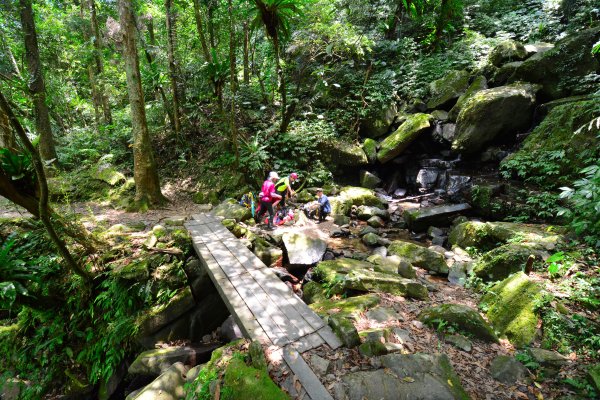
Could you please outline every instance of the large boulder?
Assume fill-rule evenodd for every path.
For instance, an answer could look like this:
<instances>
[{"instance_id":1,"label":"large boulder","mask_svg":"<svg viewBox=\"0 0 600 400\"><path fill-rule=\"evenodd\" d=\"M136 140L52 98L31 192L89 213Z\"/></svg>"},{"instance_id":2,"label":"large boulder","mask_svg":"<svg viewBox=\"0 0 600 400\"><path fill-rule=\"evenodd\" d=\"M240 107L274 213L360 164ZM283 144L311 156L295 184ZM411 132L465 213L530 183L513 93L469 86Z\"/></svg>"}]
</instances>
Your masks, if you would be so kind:
<instances>
[{"instance_id":1,"label":"large boulder","mask_svg":"<svg viewBox=\"0 0 600 400\"><path fill-rule=\"evenodd\" d=\"M368 164L367 156L362 147L336 139L328 139L328 140L320 142L319 149L321 152L327 165L332 167L343 166L355 167L356 166L362 166Z\"/></svg>"},{"instance_id":2,"label":"large boulder","mask_svg":"<svg viewBox=\"0 0 600 400\"><path fill-rule=\"evenodd\" d=\"M271 246L266 240L262 239L258 239L255 241L253 253L266 265L269 266L276 262L283 254L283 251L279 247Z\"/></svg>"},{"instance_id":3,"label":"large boulder","mask_svg":"<svg viewBox=\"0 0 600 400\"><path fill-rule=\"evenodd\" d=\"M501 168L522 179L528 179L540 184L557 187L566 184L570 184L578 175L581 168L586 165L588 149L597 149L600 145L598 137L600 130L596 124L588 125L597 115L598 99L575 98L570 101L551 102L555 104L544 105L549 111L548 115L543 120L524 141L520 149L503 160L501 164ZM546 172L549 166L554 165L558 173L550 175ZM561 157L557 159L553 155L562 153ZM523 170L521 165L527 165L527 169Z\"/></svg>"},{"instance_id":4,"label":"large boulder","mask_svg":"<svg viewBox=\"0 0 600 400\"><path fill-rule=\"evenodd\" d=\"M545 99L556 99L580 93L576 93L578 85L573 84L583 79L586 75L600 71L600 61L589 51L600 39L600 26L596 25L595 27L570 35L556 43L555 47L547 51L538 53L526 60L515 72L511 80L516 81L526 81L543 85L540 95Z\"/></svg>"},{"instance_id":5,"label":"large boulder","mask_svg":"<svg viewBox=\"0 0 600 400\"><path fill-rule=\"evenodd\" d=\"M373 189L379 186L382 182L382 180L377 176L375 174L364 170L360 172L360 181L361 187L370 188L368 189Z\"/></svg>"},{"instance_id":6,"label":"large boulder","mask_svg":"<svg viewBox=\"0 0 600 400\"><path fill-rule=\"evenodd\" d=\"M109 184L110 186L114 186L120 183L124 183L127 179L123 173L119 172L116 168L112 163L113 155L111 154L106 154L92 167L91 176L95 179L102 181Z\"/></svg>"},{"instance_id":7,"label":"large boulder","mask_svg":"<svg viewBox=\"0 0 600 400\"><path fill-rule=\"evenodd\" d=\"M166 347L168 348L155 349L146 351L138 355L129 368L127 372L131 375L141 375L158 376L168 369L175 363L179 362L185 364L191 361L193 361L196 354L196 349L189 347Z\"/></svg>"},{"instance_id":8,"label":"large boulder","mask_svg":"<svg viewBox=\"0 0 600 400\"><path fill-rule=\"evenodd\" d=\"M326 318L332 315L340 315L347 319L357 319L364 312L378 305L381 301L378 295L374 294L367 294L365 295L355 296L344 299L337 300L329 299L311 304L309 307L315 311L320 316Z\"/></svg>"},{"instance_id":9,"label":"large boulder","mask_svg":"<svg viewBox=\"0 0 600 400\"><path fill-rule=\"evenodd\" d=\"M378 161L382 163L386 163L402 153L414 140L431 127L432 117L428 114L419 113L408 115L405 122L400 125L398 129L383 140L380 144L380 148L377 154Z\"/></svg>"},{"instance_id":10,"label":"large boulder","mask_svg":"<svg viewBox=\"0 0 600 400\"><path fill-rule=\"evenodd\" d=\"M350 348L360 345L360 338L358 332L351 319L346 318L340 314L334 314L329 317L328 322L331 327L333 331L338 337L345 347Z\"/></svg>"},{"instance_id":11,"label":"large boulder","mask_svg":"<svg viewBox=\"0 0 600 400\"><path fill-rule=\"evenodd\" d=\"M177 362L171 366L166 370L157 378L151 383L142 389L137 395L133 397L133 400L177 400L185 398L186 392L184 386L186 382L185 377L187 370L183 363Z\"/></svg>"},{"instance_id":12,"label":"large boulder","mask_svg":"<svg viewBox=\"0 0 600 400\"><path fill-rule=\"evenodd\" d=\"M366 138L363 144L362 148L366 155L369 163L374 164L377 159L377 143L374 139L370 138Z\"/></svg>"},{"instance_id":13,"label":"large boulder","mask_svg":"<svg viewBox=\"0 0 600 400\"><path fill-rule=\"evenodd\" d=\"M251 210L249 208L242 206L234 199L227 199L213 209L212 214L216 216L221 217L225 219L233 219L238 222L247 220L251 218L252 216Z\"/></svg>"},{"instance_id":14,"label":"large boulder","mask_svg":"<svg viewBox=\"0 0 600 400\"><path fill-rule=\"evenodd\" d=\"M388 253L392 255L396 255L405 259L415 266L434 272L442 274L447 274L449 270L443 255L427 248L410 242L400 241L393 241L388 248Z\"/></svg>"},{"instance_id":15,"label":"large boulder","mask_svg":"<svg viewBox=\"0 0 600 400\"><path fill-rule=\"evenodd\" d=\"M480 150L484 145L499 139L513 139L518 132L523 132L529 128L532 121L535 102L535 95L540 86L529 84L513 84L479 91L472 96L464 105L457 118L456 133L452 146L453 150L470 155Z\"/></svg>"},{"instance_id":16,"label":"large boulder","mask_svg":"<svg viewBox=\"0 0 600 400\"><path fill-rule=\"evenodd\" d=\"M414 231L423 231L432 226L436 226L449 225L452 220L457 216L468 212L472 207L467 203L457 204L443 205L419 209L410 210L406 210L403 215L406 222L410 229Z\"/></svg>"},{"instance_id":17,"label":"large boulder","mask_svg":"<svg viewBox=\"0 0 600 400\"><path fill-rule=\"evenodd\" d=\"M384 219L389 219L389 211L377 207L369 206L359 206L357 209L357 215L358 219L365 221L369 220L372 216L377 216Z\"/></svg>"},{"instance_id":18,"label":"large boulder","mask_svg":"<svg viewBox=\"0 0 600 400\"><path fill-rule=\"evenodd\" d=\"M542 296L542 287L528 277L523 272L519 272L493 286L481 300L480 305L486 312L487 317L498 334L506 337L517 347L523 347L529 345L535 338L538 321L535 311L535 306Z\"/></svg>"},{"instance_id":19,"label":"large boulder","mask_svg":"<svg viewBox=\"0 0 600 400\"><path fill-rule=\"evenodd\" d=\"M485 76L481 75L474 78L473 82L470 84L465 93L460 96L454 106L448 114L448 119L451 121L456 121L457 118L464 105L474 94L482 90L488 89L487 81ZM450 136L446 134L443 137Z\"/></svg>"},{"instance_id":20,"label":"large boulder","mask_svg":"<svg viewBox=\"0 0 600 400\"><path fill-rule=\"evenodd\" d=\"M337 215L349 215L350 212L353 205L359 206L363 205L374 206L380 208L386 208L386 204L380 198L376 196L373 190L360 187L348 186L342 188L338 196L329 197L330 202L332 209L332 214Z\"/></svg>"},{"instance_id":21,"label":"large boulder","mask_svg":"<svg viewBox=\"0 0 600 400\"><path fill-rule=\"evenodd\" d=\"M344 290L355 290L364 292L387 293L419 299L423 300L428 298L428 288L414 280L404 278L396 273L378 272L366 270L359 271L357 270L347 274L339 284Z\"/></svg>"},{"instance_id":22,"label":"large boulder","mask_svg":"<svg viewBox=\"0 0 600 400\"><path fill-rule=\"evenodd\" d=\"M381 363L384 368L373 371L361 371L348 374L342 378L346 395L349 400L375 399L398 400L414 399L465 400L470 398L463 388L459 379L453 369L447 356L443 354L435 355L417 353L415 354L389 354L381 357Z\"/></svg>"},{"instance_id":23,"label":"large boulder","mask_svg":"<svg viewBox=\"0 0 600 400\"><path fill-rule=\"evenodd\" d=\"M513 273L525 270L527 264L531 256L535 262L545 259L550 256L546 251L538 249L535 245L526 243L508 243L487 252L479 259L475 263L472 272L472 274L487 282L503 280Z\"/></svg>"},{"instance_id":24,"label":"large boulder","mask_svg":"<svg viewBox=\"0 0 600 400\"><path fill-rule=\"evenodd\" d=\"M518 381L524 381L528 374L527 368L513 357L505 355L499 355L490 363L490 373L494 379L506 384L514 384Z\"/></svg>"},{"instance_id":25,"label":"large boulder","mask_svg":"<svg viewBox=\"0 0 600 400\"><path fill-rule=\"evenodd\" d=\"M430 83L430 99L427 104L428 109L446 108L452 101L456 99L465 92L469 84L470 74L464 70L453 70L447 72L445 76L437 80Z\"/></svg>"},{"instance_id":26,"label":"large boulder","mask_svg":"<svg viewBox=\"0 0 600 400\"><path fill-rule=\"evenodd\" d=\"M139 326L138 337L141 341L144 337L152 335L190 310L196 305L195 300L190 288L187 287L172 298L166 306L158 306L140 316L137 325Z\"/></svg>"},{"instance_id":27,"label":"large boulder","mask_svg":"<svg viewBox=\"0 0 600 400\"><path fill-rule=\"evenodd\" d=\"M424 323L435 326L438 321L444 321L459 328L462 331L471 334L480 339L491 342L497 342L498 340L493 330L490 326L481 316L477 311L465 305L457 304L444 304L424 309L419 315L419 320Z\"/></svg>"},{"instance_id":28,"label":"large boulder","mask_svg":"<svg viewBox=\"0 0 600 400\"><path fill-rule=\"evenodd\" d=\"M327 248L327 244L323 239L298 232L286 232L282 238L290 265L297 266L305 266L315 264L321 260Z\"/></svg>"},{"instance_id":29,"label":"large boulder","mask_svg":"<svg viewBox=\"0 0 600 400\"><path fill-rule=\"evenodd\" d=\"M389 105L378 110L371 110L370 115L360 122L360 133L363 137L376 138L381 136L388 132L389 128L393 122L398 110L394 102Z\"/></svg>"},{"instance_id":30,"label":"large boulder","mask_svg":"<svg viewBox=\"0 0 600 400\"><path fill-rule=\"evenodd\" d=\"M529 55L525 47L522 43L512 40L505 40L494 47L489 54L488 58L491 64L497 67L501 67L504 63L512 61L522 61Z\"/></svg>"}]
</instances>

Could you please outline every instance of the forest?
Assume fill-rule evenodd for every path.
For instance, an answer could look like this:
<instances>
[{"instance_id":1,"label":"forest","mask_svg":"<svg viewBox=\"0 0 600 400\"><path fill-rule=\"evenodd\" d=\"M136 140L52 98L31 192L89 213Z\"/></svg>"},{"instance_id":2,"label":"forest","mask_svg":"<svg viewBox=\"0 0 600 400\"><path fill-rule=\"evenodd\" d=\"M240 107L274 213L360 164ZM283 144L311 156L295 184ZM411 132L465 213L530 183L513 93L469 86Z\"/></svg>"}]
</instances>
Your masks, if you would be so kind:
<instances>
[{"instance_id":1,"label":"forest","mask_svg":"<svg viewBox=\"0 0 600 400\"><path fill-rule=\"evenodd\" d=\"M33 399L250 399L600 399L600 1L588 0L0 0L0 400ZM285 199L278 205L265 189L272 185ZM249 270L246 276L227 274L237 264ZM305 332L300 322L319 327Z\"/></svg>"}]
</instances>

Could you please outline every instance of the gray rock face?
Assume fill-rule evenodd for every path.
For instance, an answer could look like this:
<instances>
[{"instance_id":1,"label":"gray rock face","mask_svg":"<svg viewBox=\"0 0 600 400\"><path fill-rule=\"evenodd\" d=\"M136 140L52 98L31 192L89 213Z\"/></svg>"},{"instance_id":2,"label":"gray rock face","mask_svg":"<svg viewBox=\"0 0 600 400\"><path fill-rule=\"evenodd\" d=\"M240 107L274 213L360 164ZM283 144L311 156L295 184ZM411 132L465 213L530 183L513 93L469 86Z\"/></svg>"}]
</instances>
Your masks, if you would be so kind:
<instances>
[{"instance_id":1,"label":"gray rock face","mask_svg":"<svg viewBox=\"0 0 600 400\"><path fill-rule=\"evenodd\" d=\"M252 217L250 209L242 206L237 203L234 199L227 199L212 210L213 215L221 217L225 219L233 219L237 221L237 222L244 221Z\"/></svg>"},{"instance_id":2,"label":"gray rock face","mask_svg":"<svg viewBox=\"0 0 600 400\"><path fill-rule=\"evenodd\" d=\"M445 337L445 341L466 352L470 352L472 349L472 342L464 336L462 335L457 334L453 335L450 335Z\"/></svg>"},{"instance_id":3,"label":"gray rock face","mask_svg":"<svg viewBox=\"0 0 600 400\"><path fill-rule=\"evenodd\" d=\"M362 147L358 146L338 140L333 139L322 142L319 146L320 150L323 154L326 165L333 167L338 166L362 166L368 164L368 159Z\"/></svg>"},{"instance_id":4,"label":"gray rock face","mask_svg":"<svg viewBox=\"0 0 600 400\"><path fill-rule=\"evenodd\" d=\"M445 274L449 271L443 255L413 243L402 241L394 241L388 248L388 252L393 255L396 255L405 259L415 266L434 272Z\"/></svg>"},{"instance_id":5,"label":"gray rock face","mask_svg":"<svg viewBox=\"0 0 600 400\"><path fill-rule=\"evenodd\" d=\"M234 320L232 316L229 316L223 323L221 326L221 334L223 338L230 342L243 338L243 335L238 325Z\"/></svg>"},{"instance_id":6,"label":"gray rock face","mask_svg":"<svg viewBox=\"0 0 600 400\"><path fill-rule=\"evenodd\" d=\"M395 103L374 112L360 123L360 134L367 137L374 138L381 136L388 132L390 125L392 124L397 113L397 108Z\"/></svg>"},{"instance_id":7,"label":"gray rock face","mask_svg":"<svg viewBox=\"0 0 600 400\"><path fill-rule=\"evenodd\" d=\"M312 367L316 374L320 376L324 376L329 372L331 364L331 362L315 354L313 354L310 359L310 363Z\"/></svg>"},{"instance_id":8,"label":"gray rock face","mask_svg":"<svg viewBox=\"0 0 600 400\"><path fill-rule=\"evenodd\" d=\"M428 308L419 313L419 320L424 323L432 324L436 320L443 320L456 325L462 330L471 334L480 339L492 342L498 342L498 339L490 325L481 317L477 311L467 306L459 304L444 304Z\"/></svg>"},{"instance_id":9,"label":"gray rock face","mask_svg":"<svg viewBox=\"0 0 600 400\"><path fill-rule=\"evenodd\" d=\"M460 204L444 205L407 211L404 214L404 218L410 228L415 231L422 231L433 225L438 226L449 225L452 220L458 215L466 213L472 208L468 203L462 203Z\"/></svg>"},{"instance_id":10,"label":"gray rock face","mask_svg":"<svg viewBox=\"0 0 600 400\"><path fill-rule=\"evenodd\" d=\"M387 369L351 373L342 378L348 400L378 399L395 400L438 400L469 399L468 395L461 386L460 381L453 370L446 355L431 355L418 353L408 355L392 354L381 356L382 365Z\"/></svg>"},{"instance_id":11,"label":"gray rock face","mask_svg":"<svg viewBox=\"0 0 600 400\"><path fill-rule=\"evenodd\" d=\"M360 178L361 186L366 188L373 189L377 187L381 184L382 180L374 174L368 171L367 171L362 170L360 174Z\"/></svg>"},{"instance_id":12,"label":"gray rock face","mask_svg":"<svg viewBox=\"0 0 600 400\"><path fill-rule=\"evenodd\" d=\"M254 253L265 265L270 266L275 262L283 255L283 251L277 247L271 246L265 241L260 240L256 240L255 244Z\"/></svg>"},{"instance_id":13,"label":"gray rock face","mask_svg":"<svg viewBox=\"0 0 600 400\"><path fill-rule=\"evenodd\" d=\"M493 378L505 384L513 384L519 381L523 381L527 376L527 369L518 361L514 357L501 355L493 359L490 365L490 372Z\"/></svg>"},{"instance_id":14,"label":"gray rock face","mask_svg":"<svg viewBox=\"0 0 600 400\"><path fill-rule=\"evenodd\" d=\"M195 304L195 300L190 288L188 287L171 299L168 305L160 311L155 313L150 312L145 315L140 323L139 333L139 337L147 336L157 332L168 324L172 322L193 308Z\"/></svg>"},{"instance_id":15,"label":"gray rock face","mask_svg":"<svg viewBox=\"0 0 600 400\"><path fill-rule=\"evenodd\" d=\"M136 400L179 400L185 398L185 388L184 390L185 381L184 377L187 370L183 364L179 362L174 364L151 383L140 391L133 399Z\"/></svg>"},{"instance_id":16,"label":"gray rock face","mask_svg":"<svg viewBox=\"0 0 600 400\"><path fill-rule=\"evenodd\" d=\"M519 61L524 60L527 56L527 51L525 47L522 43L512 40L507 40L502 42L496 46L492 49L489 55L489 60L493 66L499 67L503 64L510 61Z\"/></svg>"},{"instance_id":17,"label":"gray rock face","mask_svg":"<svg viewBox=\"0 0 600 400\"><path fill-rule=\"evenodd\" d=\"M377 216L373 216L368 219L367 224L375 228L380 228L384 226L386 224L385 223L381 217Z\"/></svg>"},{"instance_id":18,"label":"gray rock face","mask_svg":"<svg viewBox=\"0 0 600 400\"><path fill-rule=\"evenodd\" d=\"M380 208L376 207L368 206L359 206L357 209L357 215L358 219L366 221L370 219L371 217L376 216L385 219L389 218L389 212Z\"/></svg>"},{"instance_id":19,"label":"gray rock face","mask_svg":"<svg viewBox=\"0 0 600 400\"><path fill-rule=\"evenodd\" d=\"M288 232L283 235L283 242L291 265L311 265L316 263L322 259L327 247L327 243L321 239L312 237L302 233L296 233Z\"/></svg>"},{"instance_id":20,"label":"gray rock face","mask_svg":"<svg viewBox=\"0 0 600 400\"><path fill-rule=\"evenodd\" d=\"M483 146L500 137L505 136L512 138L516 133L525 131L529 128L532 121L535 102L535 94L539 89L539 85L523 84L515 84L508 86L504 86L478 91L464 105L457 118L456 135L452 144L453 150L470 155L480 150Z\"/></svg>"},{"instance_id":21,"label":"gray rock face","mask_svg":"<svg viewBox=\"0 0 600 400\"><path fill-rule=\"evenodd\" d=\"M342 315L338 314L330 315L328 322L334 332L346 347L351 348L355 347L360 345L360 338L358 332L353 324L351 320Z\"/></svg>"},{"instance_id":22,"label":"gray rock face","mask_svg":"<svg viewBox=\"0 0 600 400\"><path fill-rule=\"evenodd\" d=\"M137 356L137 357L128 369L128 373L132 375L143 375L158 376L171 367L174 363L187 363L196 356L196 349L189 347L168 347L168 348L149 350L144 352Z\"/></svg>"},{"instance_id":23,"label":"gray rock face","mask_svg":"<svg viewBox=\"0 0 600 400\"><path fill-rule=\"evenodd\" d=\"M400 318L400 316L396 310L392 308L386 307L376 307L367 311L366 316L367 318L375 321L381 323L392 321L398 321Z\"/></svg>"},{"instance_id":24,"label":"gray rock face","mask_svg":"<svg viewBox=\"0 0 600 400\"><path fill-rule=\"evenodd\" d=\"M464 70L459 71L450 71L442 78L435 81L431 82L430 87L431 97L427 104L428 109L443 108L446 106L453 100L457 99L460 95L464 93L468 86L470 74Z\"/></svg>"}]
</instances>

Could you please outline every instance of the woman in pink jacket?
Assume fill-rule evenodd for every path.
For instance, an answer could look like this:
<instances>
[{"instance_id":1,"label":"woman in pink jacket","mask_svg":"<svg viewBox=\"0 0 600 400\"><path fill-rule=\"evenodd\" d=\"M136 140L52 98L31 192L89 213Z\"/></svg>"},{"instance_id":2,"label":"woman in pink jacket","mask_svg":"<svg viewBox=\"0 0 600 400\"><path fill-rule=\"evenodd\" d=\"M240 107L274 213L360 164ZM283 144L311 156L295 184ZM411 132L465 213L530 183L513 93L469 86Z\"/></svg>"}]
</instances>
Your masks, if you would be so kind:
<instances>
[{"instance_id":1,"label":"woman in pink jacket","mask_svg":"<svg viewBox=\"0 0 600 400\"><path fill-rule=\"evenodd\" d=\"M273 224L274 215L273 202L282 198L282 196L276 193L275 184L279 179L278 173L271 171L268 177L264 182L261 189L260 198L260 210L257 216L257 222L260 222L262 218L266 211L270 212L269 213L269 217L267 227L266 229L270 230L274 229Z\"/></svg>"}]
</instances>

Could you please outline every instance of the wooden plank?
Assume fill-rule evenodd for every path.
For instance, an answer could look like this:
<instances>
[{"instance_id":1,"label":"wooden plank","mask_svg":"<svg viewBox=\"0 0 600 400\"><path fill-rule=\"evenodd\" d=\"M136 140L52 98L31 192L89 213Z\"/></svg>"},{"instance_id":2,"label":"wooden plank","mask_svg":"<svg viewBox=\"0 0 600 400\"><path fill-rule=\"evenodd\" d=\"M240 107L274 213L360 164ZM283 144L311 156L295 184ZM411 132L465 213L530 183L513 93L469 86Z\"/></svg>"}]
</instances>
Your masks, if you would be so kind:
<instances>
[{"instance_id":1,"label":"wooden plank","mask_svg":"<svg viewBox=\"0 0 600 400\"><path fill-rule=\"evenodd\" d=\"M331 329L329 326L325 326L317 331L317 332L333 350L334 350L342 346L342 342L340 340Z\"/></svg>"},{"instance_id":2,"label":"wooden plank","mask_svg":"<svg viewBox=\"0 0 600 400\"><path fill-rule=\"evenodd\" d=\"M272 318L267 310L256 296L253 289L244 280L250 280L255 284L254 280L249 275L245 274L244 276L239 276L229 277L232 283L265 332L276 346L283 346L291 342L290 341L286 334Z\"/></svg>"},{"instance_id":3,"label":"wooden plank","mask_svg":"<svg viewBox=\"0 0 600 400\"><path fill-rule=\"evenodd\" d=\"M205 224L210 222L211 219L205 213L201 213L199 214L193 214L192 217L195 221L201 224Z\"/></svg>"},{"instance_id":4,"label":"wooden plank","mask_svg":"<svg viewBox=\"0 0 600 400\"><path fill-rule=\"evenodd\" d=\"M208 243L216 241L219 241L219 239L215 237L207 226L208 225L190 224L187 227L191 234L193 240L199 240L204 243Z\"/></svg>"},{"instance_id":5,"label":"wooden plank","mask_svg":"<svg viewBox=\"0 0 600 400\"><path fill-rule=\"evenodd\" d=\"M295 349L300 353L303 353L309 350L319 347L325 343L324 339L317 333L313 333L298 339L293 343L289 345Z\"/></svg>"},{"instance_id":6,"label":"wooden plank","mask_svg":"<svg viewBox=\"0 0 600 400\"><path fill-rule=\"evenodd\" d=\"M200 257L201 262L206 269L232 316L244 334L252 339L258 340L262 343L272 344L270 340L244 301L231 283L227 278L216 261L210 254L210 252L206 246L195 242L194 246Z\"/></svg>"},{"instance_id":7,"label":"wooden plank","mask_svg":"<svg viewBox=\"0 0 600 400\"><path fill-rule=\"evenodd\" d=\"M274 273L258 273L255 271L249 271L250 275L252 275L258 284L279 307L289 320L292 325L296 327L300 334L299 336L304 336L315 332L316 330L297 310L290 300L290 297L294 295L291 290L288 291L288 295L283 295L278 291L273 288L273 278L280 282L279 278Z\"/></svg>"},{"instance_id":8,"label":"wooden plank","mask_svg":"<svg viewBox=\"0 0 600 400\"><path fill-rule=\"evenodd\" d=\"M289 345L283 348L283 357L287 364L298 379L312 400L333 400L333 398L323 385L319 379L302 357L300 353Z\"/></svg>"},{"instance_id":9,"label":"wooden plank","mask_svg":"<svg viewBox=\"0 0 600 400\"><path fill-rule=\"evenodd\" d=\"M301 300L297 297L289 287L284 283L269 269L264 269L253 272L257 280L263 280L268 282L270 288L274 293L274 294L280 298L286 298L287 300L315 330L321 328L326 325L321 318Z\"/></svg>"},{"instance_id":10,"label":"wooden plank","mask_svg":"<svg viewBox=\"0 0 600 400\"><path fill-rule=\"evenodd\" d=\"M239 275L246 272L241 264L223 243L219 240L215 239L215 240L209 242L209 248L210 252L214 258L218 263L228 278Z\"/></svg>"}]
</instances>

